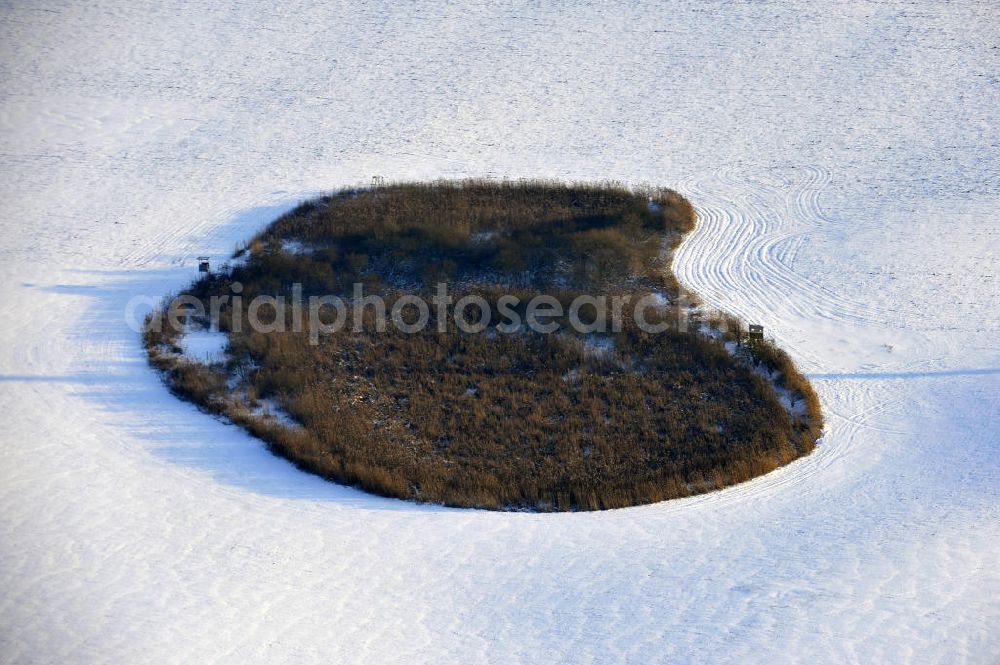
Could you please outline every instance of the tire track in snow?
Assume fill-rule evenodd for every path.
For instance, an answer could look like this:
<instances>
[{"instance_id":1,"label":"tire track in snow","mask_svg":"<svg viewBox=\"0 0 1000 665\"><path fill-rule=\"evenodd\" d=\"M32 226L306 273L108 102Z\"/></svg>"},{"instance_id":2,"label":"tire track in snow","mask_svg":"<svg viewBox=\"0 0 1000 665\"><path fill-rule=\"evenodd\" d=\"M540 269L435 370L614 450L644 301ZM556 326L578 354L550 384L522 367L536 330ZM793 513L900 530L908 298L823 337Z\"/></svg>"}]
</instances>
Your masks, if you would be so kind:
<instances>
[{"instance_id":1,"label":"tire track in snow","mask_svg":"<svg viewBox=\"0 0 1000 665\"><path fill-rule=\"evenodd\" d=\"M128 267L144 267L165 257L163 253L165 248L171 248L171 256L176 256L170 263L177 264L182 263L186 257L198 254L197 247L198 239L206 236L210 230L219 226L222 220L191 215L183 221L176 220L157 226L157 232L145 237L122 256L120 262ZM227 211L233 215L236 210Z\"/></svg>"},{"instance_id":2,"label":"tire track in snow","mask_svg":"<svg viewBox=\"0 0 1000 665\"><path fill-rule=\"evenodd\" d=\"M675 252L672 269L679 280L700 296L711 307L736 314L745 320L760 320L763 313L779 320L786 317L813 319L818 316L831 321L872 323L872 310L868 306L830 291L796 272L793 265L812 232L830 223L819 206L820 193L831 182L828 170L810 166L796 186L782 178L741 180L730 167L703 178L687 178L675 187L695 204L699 219L696 227ZM790 485L797 485L806 493L820 490L802 482L832 466L849 451L860 432L870 428L890 434L896 431L872 427L869 420L893 407L897 400L868 400L873 405L859 413L847 415L829 410L827 427L815 451L765 475L731 487L677 502L677 510L698 506L762 500ZM809 349L796 349L796 354L814 362L820 361ZM805 297L787 298L787 293L805 293Z\"/></svg>"},{"instance_id":3,"label":"tire track in snow","mask_svg":"<svg viewBox=\"0 0 1000 665\"><path fill-rule=\"evenodd\" d=\"M830 180L829 171L811 166L797 186L782 180L740 179L727 168L704 178L686 180L677 188L695 204L699 217L697 227L678 249L674 258L673 269L679 280L715 307L749 319L757 319L768 311L773 319L787 316L868 325L879 318L875 309L868 304L834 292L795 270L794 263L813 231L830 223L819 205L819 196ZM794 299L785 297L791 291L805 295Z\"/></svg>"},{"instance_id":4,"label":"tire track in snow","mask_svg":"<svg viewBox=\"0 0 1000 665\"><path fill-rule=\"evenodd\" d=\"M901 398L886 398L878 386L855 383L838 388L838 404L865 404L865 408L855 413L846 413L840 408L823 406L827 421L823 435L813 453L795 460L766 474L735 485L692 497L656 504L659 510L669 513L688 511L693 509L752 504L767 501L777 493L793 487L802 497L825 491L821 484L806 482L842 461L866 432L873 431L888 435L903 434L900 430L873 425L878 417L892 410L905 400Z\"/></svg>"}]
</instances>

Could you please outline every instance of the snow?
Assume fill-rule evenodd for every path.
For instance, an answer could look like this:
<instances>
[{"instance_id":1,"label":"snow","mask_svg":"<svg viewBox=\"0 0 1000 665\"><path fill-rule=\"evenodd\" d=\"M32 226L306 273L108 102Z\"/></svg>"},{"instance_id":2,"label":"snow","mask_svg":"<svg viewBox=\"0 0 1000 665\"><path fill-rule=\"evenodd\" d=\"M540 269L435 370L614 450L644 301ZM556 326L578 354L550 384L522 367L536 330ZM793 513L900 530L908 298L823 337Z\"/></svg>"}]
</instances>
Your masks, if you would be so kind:
<instances>
[{"instance_id":1,"label":"snow","mask_svg":"<svg viewBox=\"0 0 1000 665\"><path fill-rule=\"evenodd\" d=\"M310 254L313 249L306 244L298 240L282 239L281 243L282 251L293 254Z\"/></svg>"},{"instance_id":2,"label":"snow","mask_svg":"<svg viewBox=\"0 0 1000 665\"><path fill-rule=\"evenodd\" d=\"M586 353L595 357L604 357L614 352L615 348L614 339L609 337L604 337L592 334L583 337L583 348Z\"/></svg>"},{"instance_id":3,"label":"snow","mask_svg":"<svg viewBox=\"0 0 1000 665\"><path fill-rule=\"evenodd\" d=\"M497 236L497 231L483 231L472 234L471 239L473 243L478 244L483 244L487 243Z\"/></svg>"},{"instance_id":4,"label":"snow","mask_svg":"<svg viewBox=\"0 0 1000 665\"><path fill-rule=\"evenodd\" d=\"M0 19L0 183L4 204L0 217L0 403L5 414L0 468L0 655L9 662L779 662L990 663L1000 652L1000 454L1000 292L997 253L1000 243L1000 22L993 3L652 3L536 5L202 2L171 4L69 2L7 4ZM123 307L137 293L157 298L198 276L193 258L204 253L217 266L255 231L305 198L341 185L367 184L376 173L394 179L475 176L610 179L675 186L695 200L703 219L674 259L678 275L708 303L762 324L813 378L829 419L825 438L814 454L747 484L695 498L606 513L540 515L453 510L377 498L299 472L238 430L174 399L147 365L137 335L123 323Z\"/></svg>"},{"instance_id":5,"label":"snow","mask_svg":"<svg viewBox=\"0 0 1000 665\"><path fill-rule=\"evenodd\" d=\"M222 362L225 357L225 352L228 345L228 337L226 333L220 331L202 330L192 330L184 333L179 339L179 344L185 356L192 360L205 363Z\"/></svg>"},{"instance_id":6,"label":"snow","mask_svg":"<svg viewBox=\"0 0 1000 665\"><path fill-rule=\"evenodd\" d=\"M300 426L275 400L268 398L258 399L259 405L257 408L251 408L250 413L255 416L274 419L274 421L286 427L295 428Z\"/></svg>"}]
</instances>

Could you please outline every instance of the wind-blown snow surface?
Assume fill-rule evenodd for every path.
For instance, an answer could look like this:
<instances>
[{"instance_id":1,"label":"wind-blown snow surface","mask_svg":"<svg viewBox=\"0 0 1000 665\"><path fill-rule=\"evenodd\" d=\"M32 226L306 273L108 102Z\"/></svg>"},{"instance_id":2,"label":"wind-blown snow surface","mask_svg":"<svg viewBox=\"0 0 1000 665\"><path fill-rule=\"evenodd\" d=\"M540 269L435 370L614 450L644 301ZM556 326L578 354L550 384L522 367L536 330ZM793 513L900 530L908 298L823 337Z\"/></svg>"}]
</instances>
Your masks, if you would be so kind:
<instances>
[{"instance_id":1,"label":"wind-blown snow surface","mask_svg":"<svg viewBox=\"0 0 1000 665\"><path fill-rule=\"evenodd\" d=\"M5 3L0 22L0 190L1 194L0 401L4 413L0 481L0 660L15 662L854 662L987 663L999 657L1000 281L1000 19L992 3L712 4L514 5L213 2L194 1L171 7L137 3ZM173 399L146 366L137 336L123 324L123 305L135 294L161 295L196 276L195 255L221 257L288 206L319 189L369 181L374 174L397 178L480 175L612 179L677 186L698 203L702 223L675 259L678 274L711 303L763 323L814 379L828 414L828 435L814 454L751 483L687 500L604 513L541 515L450 510L376 498L299 473L241 432Z\"/></svg>"}]
</instances>

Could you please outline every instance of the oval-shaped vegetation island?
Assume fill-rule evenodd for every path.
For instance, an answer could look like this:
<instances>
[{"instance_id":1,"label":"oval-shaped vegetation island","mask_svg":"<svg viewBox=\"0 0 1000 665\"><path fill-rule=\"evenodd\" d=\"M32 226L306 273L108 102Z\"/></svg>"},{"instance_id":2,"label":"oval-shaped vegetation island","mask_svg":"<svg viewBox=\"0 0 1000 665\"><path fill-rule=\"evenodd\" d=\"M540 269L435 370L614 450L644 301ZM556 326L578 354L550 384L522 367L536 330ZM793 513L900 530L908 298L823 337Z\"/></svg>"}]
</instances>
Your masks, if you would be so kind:
<instances>
[{"instance_id":1,"label":"oval-shaped vegetation island","mask_svg":"<svg viewBox=\"0 0 1000 665\"><path fill-rule=\"evenodd\" d=\"M671 190L637 190L620 186L478 181L393 184L341 192L302 204L258 235L230 263L204 275L166 308L149 319L145 339L150 358L176 394L243 426L302 469L388 497L494 509L588 510L631 506L704 492L749 479L811 451L823 424L816 395L785 354L768 341L747 341L737 320L701 312L687 301L670 269L671 251L696 224L690 202ZM229 341L225 353L209 363L183 354L184 336L211 324L213 316Z\"/></svg>"}]
</instances>

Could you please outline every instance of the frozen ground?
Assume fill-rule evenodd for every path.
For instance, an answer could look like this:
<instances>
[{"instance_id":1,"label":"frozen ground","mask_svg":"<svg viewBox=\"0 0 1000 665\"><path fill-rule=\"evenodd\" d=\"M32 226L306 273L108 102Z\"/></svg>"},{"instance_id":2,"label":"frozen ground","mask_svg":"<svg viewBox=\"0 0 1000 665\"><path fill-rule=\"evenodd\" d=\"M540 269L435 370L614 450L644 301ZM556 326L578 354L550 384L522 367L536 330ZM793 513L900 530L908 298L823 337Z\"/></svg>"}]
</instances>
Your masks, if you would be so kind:
<instances>
[{"instance_id":1,"label":"frozen ground","mask_svg":"<svg viewBox=\"0 0 1000 665\"><path fill-rule=\"evenodd\" d=\"M0 468L0 660L10 662L635 662L990 663L1000 655L1000 343L1000 16L991 2L656 4L472 7L466 4L190 2L167 7L156 3L4 3L0 16L0 277L0 403L4 416ZM197 254L220 257L290 204L325 187L369 181L374 173L393 178L478 175L613 178L678 186L697 201L704 221L676 259L681 278L715 304L764 324L813 376L829 416L828 434L814 455L745 485L688 500L599 514L502 514L449 510L378 499L299 473L240 432L174 400L146 367L137 337L123 324L123 305L136 293L162 294L195 276Z\"/></svg>"}]
</instances>

